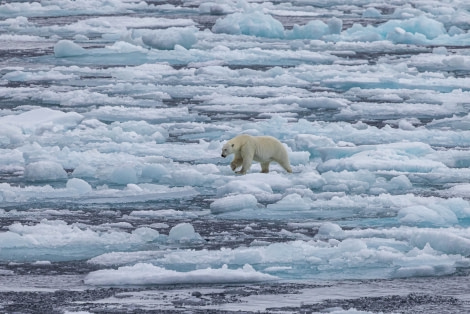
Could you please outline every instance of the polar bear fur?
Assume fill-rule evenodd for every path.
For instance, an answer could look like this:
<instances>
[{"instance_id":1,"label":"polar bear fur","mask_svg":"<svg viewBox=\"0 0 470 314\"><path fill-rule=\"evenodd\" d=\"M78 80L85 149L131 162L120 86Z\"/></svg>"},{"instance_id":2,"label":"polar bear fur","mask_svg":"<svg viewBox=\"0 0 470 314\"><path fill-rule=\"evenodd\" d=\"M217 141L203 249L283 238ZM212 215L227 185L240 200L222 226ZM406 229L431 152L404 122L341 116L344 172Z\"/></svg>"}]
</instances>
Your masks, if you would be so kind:
<instances>
[{"instance_id":1,"label":"polar bear fur","mask_svg":"<svg viewBox=\"0 0 470 314\"><path fill-rule=\"evenodd\" d=\"M251 168L252 161L256 161L261 163L261 173L269 173L269 166L270 162L274 161L280 164L288 173L292 173L287 152L285 148L281 142L275 138L270 136L252 136L243 134L235 137L224 144L221 156L225 158L231 154L235 155L233 160L230 165L232 170L235 171L238 167L242 166L241 170L235 172L239 174L245 174Z\"/></svg>"}]
</instances>

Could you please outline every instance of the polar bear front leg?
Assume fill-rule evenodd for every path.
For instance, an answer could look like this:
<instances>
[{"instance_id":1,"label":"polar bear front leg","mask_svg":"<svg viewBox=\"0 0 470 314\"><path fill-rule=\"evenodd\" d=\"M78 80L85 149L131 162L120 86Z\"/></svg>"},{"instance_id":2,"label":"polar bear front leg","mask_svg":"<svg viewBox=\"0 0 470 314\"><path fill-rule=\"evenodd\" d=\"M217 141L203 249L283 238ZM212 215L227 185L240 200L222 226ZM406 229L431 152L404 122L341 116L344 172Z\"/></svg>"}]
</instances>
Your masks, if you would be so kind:
<instances>
[{"instance_id":1,"label":"polar bear front leg","mask_svg":"<svg viewBox=\"0 0 470 314\"><path fill-rule=\"evenodd\" d=\"M255 152L249 149L242 149L241 154L242 162L242 166L241 170L236 173L241 174L246 174L249 170L253 161L254 153Z\"/></svg>"},{"instance_id":2,"label":"polar bear front leg","mask_svg":"<svg viewBox=\"0 0 470 314\"><path fill-rule=\"evenodd\" d=\"M239 174L241 174L243 175L247 173L251 167L252 161L253 159L249 157L246 157L248 158L243 159L242 167L240 171L236 172Z\"/></svg>"},{"instance_id":3,"label":"polar bear front leg","mask_svg":"<svg viewBox=\"0 0 470 314\"><path fill-rule=\"evenodd\" d=\"M235 171L238 167L242 165L243 161L243 160L240 155L235 155L234 159L233 160L230 164L232 171Z\"/></svg>"}]
</instances>

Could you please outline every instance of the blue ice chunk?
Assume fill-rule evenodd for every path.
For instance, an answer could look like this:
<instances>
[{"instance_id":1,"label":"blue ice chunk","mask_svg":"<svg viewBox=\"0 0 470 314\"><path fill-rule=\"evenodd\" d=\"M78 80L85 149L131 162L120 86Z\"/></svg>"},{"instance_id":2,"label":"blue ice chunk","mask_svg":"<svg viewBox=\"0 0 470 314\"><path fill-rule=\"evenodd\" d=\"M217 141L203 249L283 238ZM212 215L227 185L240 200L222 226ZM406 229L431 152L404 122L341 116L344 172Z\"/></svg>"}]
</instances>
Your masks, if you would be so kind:
<instances>
[{"instance_id":1,"label":"blue ice chunk","mask_svg":"<svg viewBox=\"0 0 470 314\"><path fill-rule=\"evenodd\" d=\"M38 162L33 162L29 164L25 167L24 176L26 180L31 181L49 181L64 180L67 178L67 174L63 168L61 164L53 161L36 161Z\"/></svg>"},{"instance_id":2,"label":"blue ice chunk","mask_svg":"<svg viewBox=\"0 0 470 314\"><path fill-rule=\"evenodd\" d=\"M150 228L144 227L138 228L130 233L119 230L110 230L106 232L98 231L91 227L76 223L70 224L60 220L51 221L47 220L42 220L39 224L31 225L16 223L9 226L8 231L0 233L0 261L21 261L21 262L42 260L57 261L61 261L80 260L115 250L128 250L131 248L137 248L160 238L159 232Z\"/></svg>"},{"instance_id":3,"label":"blue ice chunk","mask_svg":"<svg viewBox=\"0 0 470 314\"><path fill-rule=\"evenodd\" d=\"M137 174L135 168L129 165L125 165L125 166L116 167L113 171L111 175L110 180L114 183L125 185L129 183L137 183L138 181Z\"/></svg>"},{"instance_id":4,"label":"blue ice chunk","mask_svg":"<svg viewBox=\"0 0 470 314\"><path fill-rule=\"evenodd\" d=\"M92 188L89 183L84 180L77 178L71 178L73 179L69 179L66 184L67 189L72 189L76 190L79 194L83 194L88 193L92 191Z\"/></svg>"},{"instance_id":5,"label":"blue ice chunk","mask_svg":"<svg viewBox=\"0 0 470 314\"><path fill-rule=\"evenodd\" d=\"M87 53L85 49L80 46L72 41L68 40L61 40L55 44L54 47L54 53L55 57L60 58L67 57L71 57L84 55Z\"/></svg>"},{"instance_id":6,"label":"blue ice chunk","mask_svg":"<svg viewBox=\"0 0 470 314\"><path fill-rule=\"evenodd\" d=\"M424 35L426 39L433 39L441 35L447 34L444 25L440 22L425 16L421 16L403 21L397 20L392 20L385 23L378 27L378 31L384 34L388 34L394 31L398 27L409 33L416 35L416 34L420 34Z\"/></svg>"},{"instance_id":7,"label":"blue ice chunk","mask_svg":"<svg viewBox=\"0 0 470 314\"><path fill-rule=\"evenodd\" d=\"M242 34L246 35L271 38L284 38L284 28L281 22L277 20L270 15L257 11L250 13L240 13L238 12L217 20L212 29L213 32L218 33L222 33L238 35Z\"/></svg>"},{"instance_id":8,"label":"blue ice chunk","mask_svg":"<svg viewBox=\"0 0 470 314\"><path fill-rule=\"evenodd\" d=\"M189 271L184 271L170 270L162 267L147 263L137 263L136 265L130 266L123 266L116 269L104 269L92 272L85 277L85 283L89 285L117 286L128 285L154 285L197 284L218 284L252 282L275 280L277 277L257 271L251 265L246 264L241 268L231 269L225 264L220 268L215 268L197 269Z\"/></svg>"},{"instance_id":9,"label":"blue ice chunk","mask_svg":"<svg viewBox=\"0 0 470 314\"><path fill-rule=\"evenodd\" d=\"M375 8L369 7L371 8L368 8L363 12L362 17L367 18L378 18L382 17L382 15L380 11Z\"/></svg>"},{"instance_id":10,"label":"blue ice chunk","mask_svg":"<svg viewBox=\"0 0 470 314\"><path fill-rule=\"evenodd\" d=\"M210 205L211 212L215 214L236 211L249 208L256 208L257 204L257 200L254 195L248 194L240 194L236 195L227 196L216 200Z\"/></svg>"},{"instance_id":11,"label":"blue ice chunk","mask_svg":"<svg viewBox=\"0 0 470 314\"><path fill-rule=\"evenodd\" d=\"M159 180L164 176L168 174L169 172L166 167L160 164L149 164L142 167L142 177L154 180Z\"/></svg>"},{"instance_id":12,"label":"blue ice chunk","mask_svg":"<svg viewBox=\"0 0 470 314\"><path fill-rule=\"evenodd\" d=\"M343 21L340 19L336 17L334 17L329 20L328 21L328 30L330 34L340 34L342 30L343 25Z\"/></svg>"},{"instance_id":13,"label":"blue ice chunk","mask_svg":"<svg viewBox=\"0 0 470 314\"><path fill-rule=\"evenodd\" d=\"M179 242L198 241L202 241L202 237L196 232L195 231L194 227L189 223L179 223L171 229L168 236L168 240L171 241Z\"/></svg>"},{"instance_id":14,"label":"blue ice chunk","mask_svg":"<svg viewBox=\"0 0 470 314\"><path fill-rule=\"evenodd\" d=\"M444 26L441 22L423 15L404 20L391 20L376 27L369 25L363 26L357 23L348 29L344 31L341 35L342 40L349 41L371 41L389 40L395 43L418 44L429 44L438 39L439 37L448 35Z\"/></svg>"},{"instance_id":15,"label":"blue ice chunk","mask_svg":"<svg viewBox=\"0 0 470 314\"><path fill-rule=\"evenodd\" d=\"M448 34L451 36L460 35L465 34L465 31L460 28L456 26L451 26L449 29Z\"/></svg>"},{"instance_id":16,"label":"blue ice chunk","mask_svg":"<svg viewBox=\"0 0 470 314\"><path fill-rule=\"evenodd\" d=\"M419 226L450 226L456 224L458 221L457 216L448 207L434 204L431 204L427 206L421 205L417 205L404 208L399 211L397 216L402 224L408 225Z\"/></svg>"},{"instance_id":17,"label":"blue ice chunk","mask_svg":"<svg viewBox=\"0 0 470 314\"><path fill-rule=\"evenodd\" d=\"M292 30L286 32L286 37L292 39L318 39L322 38L325 34L329 33L329 26L323 22L318 20L311 21L304 26L294 25Z\"/></svg>"},{"instance_id":18,"label":"blue ice chunk","mask_svg":"<svg viewBox=\"0 0 470 314\"><path fill-rule=\"evenodd\" d=\"M195 33L197 32L197 28L193 27L180 28L172 27L167 29L161 30L152 30L148 32L142 36L142 42L146 45L158 49L172 50L177 45L181 46L187 49L191 48L197 41Z\"/></svg>"},{"instance_id":19,"label":"blue ice chunk","mask_svg":"<svg viewBox=\"0 0 470 314\"><path fill-rule=\"evenodd\" d=\"M396 27L393 31L388 32L386 39L391 41L395 43L408 44L420 44L424 45L428 42L424 34L418 33L414 34L407 31L400 27Z\"/></svg>"},{"instance_id":20,"label":"blue ice chunk","mask_svg":"<svg viewBox=\"0 0 470 314\"><path fill-rule=\"evenodd\" d=\"M418 277L441 276L453 274L457 268L453 265L438 265L434 266L426 265L415 265L417 266L400 267L393 273L393 277L399 278Z\"/></svg>"},{"instance_id":21,"label":"blue ice chunk","mask_svg":"<svg viewBox=\"0 0 470 314\"><path fill-rule=\"evenodd\" d=\"M293 193L286 196L281 200L274 204L267 205L267 210L288 211L296 211L309 210L313 205L312 201L307 198L302 198L300 194Z\"/></svg>"}]
</instances>

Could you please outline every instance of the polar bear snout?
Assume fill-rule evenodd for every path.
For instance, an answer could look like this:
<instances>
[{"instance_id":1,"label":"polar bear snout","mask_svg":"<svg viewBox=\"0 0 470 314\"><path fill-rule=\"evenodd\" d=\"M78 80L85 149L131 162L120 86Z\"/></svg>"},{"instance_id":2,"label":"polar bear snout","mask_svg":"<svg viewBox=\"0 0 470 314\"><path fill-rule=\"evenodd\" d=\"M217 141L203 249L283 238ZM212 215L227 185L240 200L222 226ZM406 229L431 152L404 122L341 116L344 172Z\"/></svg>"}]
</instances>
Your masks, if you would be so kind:
<instances>
[{"instance_id":1,"label":"polar bear snout","mask_svg":"<svg viewBox=\"0 0 470 314\"><path fill-rule=\"evenodd\" d=\"M222 150L221 155L221 157L226 158L229 154L230 156L230 154L227 148L224 147Z\"/></svg>"}]
</instances>

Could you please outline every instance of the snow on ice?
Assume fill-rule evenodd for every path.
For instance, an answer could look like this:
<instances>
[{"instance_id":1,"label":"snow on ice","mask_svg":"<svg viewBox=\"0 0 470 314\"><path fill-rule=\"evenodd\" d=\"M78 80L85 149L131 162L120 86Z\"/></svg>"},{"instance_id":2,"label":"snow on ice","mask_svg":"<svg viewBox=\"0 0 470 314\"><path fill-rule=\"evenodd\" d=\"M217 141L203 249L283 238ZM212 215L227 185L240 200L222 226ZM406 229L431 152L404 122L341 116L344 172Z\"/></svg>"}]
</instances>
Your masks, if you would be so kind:
<instances>
[{"instance_id":1,"label":"snow on ice","mask_svg":"<svg viewBox=\"0 0 470 314\"><path fill-rule=\"evenodd\" d=\"M239 283L274 280L277 277L255 271L251 266L247 264L238 269L230 269L225 265L218 269L199 269L187 272L179 272L148 264L139 263L133 266L123 266L116 270L100 270L89 274L85 279L85 283L93 285L152 285L159 284L210 283Z\"/></svg>"},{"instance_id":2,"label":"snow on ice","mask_svg":"<svg viewBox=\"0 0 470 314\"><path fill-rule=\"evenodd\" d=\"M8 231L4 232L0 235L1 241L0 259L4 262L21 262L42 260L46 258L53 261L73 260L78 258L91 257L102 252L106 252L110 250L117 250L128 249L158 239L159 235L158 231L148 228L138 228L131 232L96 230L92 227L85 226L78 223L70 224L60 220L48 221L50 220L42 220L39 224L32 226L16 223L9 226Z\"/></svg>"},{"instance_id":3,"label":"snow on ice","mask_svg":"<svg viewBox=\"0 0 470 314\"><path fill-rule=\"evenodd\" d=\"M271 280L315 280L378 279L453 275L470 268L470 112L470 6L462 0L401 3L349 1L347 14L342 1L259 2L243 1L193 1L176 5L161 1L79 1L57 0L42 2L12 2L0 4L0 43L7 43L0 48L0 220L0 259L1 263L84 261L102 268L85 276L86 285L133 285L241 283ZM261 174L257 163L246 176L235 176L219 152L225 141L240 133L274 136L286 144L294 174L287 174L275 163L268 174ZM238 235L209 230L212 221L246 225ZM281 227L274 230L256 230L259 220ZM250 238L255 231L268 232L258 239ZM217 245L207 240L223 233Z\"/></svg>"}]
</instances>

